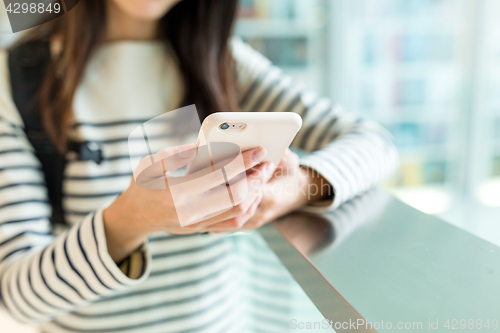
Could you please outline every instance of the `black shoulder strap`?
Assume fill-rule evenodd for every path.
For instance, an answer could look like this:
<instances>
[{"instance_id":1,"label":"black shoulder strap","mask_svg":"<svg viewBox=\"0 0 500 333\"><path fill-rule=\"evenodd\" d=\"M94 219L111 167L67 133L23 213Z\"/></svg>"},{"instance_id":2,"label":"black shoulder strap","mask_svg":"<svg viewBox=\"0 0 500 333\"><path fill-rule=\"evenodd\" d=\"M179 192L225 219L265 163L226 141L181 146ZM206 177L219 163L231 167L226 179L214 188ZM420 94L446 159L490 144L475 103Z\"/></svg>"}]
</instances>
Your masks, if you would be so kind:
<instances>
[{"instance_id":1,"label":"black shoulder strap","mask_svg":"<svg viewBox=\"0 0 500 333\"><path fill-rule=\"evenodd\" d=\"M65 224L62 207L62 186L63 174L66 161L64 156L60 154L52 144L43 128L40 113L36 101L36 95L41 85L50 61L50 46L48 42L39 40L25 43L15 47L9 51L8 63L11 82L13 99L21 116L25 126L25 132L28 139L34 148L36 156L40 160L45 177L48 190L48 194L52 208L52 224Z\"/></svg>"}]
</instances>

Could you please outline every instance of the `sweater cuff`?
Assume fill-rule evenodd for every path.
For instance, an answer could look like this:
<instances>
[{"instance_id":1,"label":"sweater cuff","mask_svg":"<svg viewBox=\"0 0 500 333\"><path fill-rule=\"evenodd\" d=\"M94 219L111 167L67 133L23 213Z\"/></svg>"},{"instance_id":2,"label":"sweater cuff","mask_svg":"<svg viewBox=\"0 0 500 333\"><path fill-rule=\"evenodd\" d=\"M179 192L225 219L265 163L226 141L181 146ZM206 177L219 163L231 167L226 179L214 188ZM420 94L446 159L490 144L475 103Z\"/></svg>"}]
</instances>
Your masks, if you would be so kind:
<instances>
[{"instance_id":1,"label":"sweater cuff","mask_svg":"<svg viewBox=\"0 0 500 333\"><path fill-rule=\"evenodd\" d=\"M146 243L134 252L127 258L129 262L129 269L124 271L117 265L108 253L105 231L103 220L103 208L83 220L78 229L79 238L81 242L81 249L85 258L87 258L86 262L81 263L87 267L81 267L81 272L85 271L89 274L92 273L97 280L101 280L103 284L112 289L141 283L148 277L150 270L151 255L149 251Z\"/></svg>"},{"instance_id":2,"label":"sweater cuff","mask_svg":"<svg viewBox=\"0 0 500 333\"><path fill-rule=\"evenodd\" d=\"M342 176L336 171L335 167L330 164L327 166L321 157L317 156L313 153L301 158L299 163L301 167L306 167L313 170L321 175L329 184L333 193L326 198L305 206L300 210L315 213L319 213L333 210L340 206L345 200L341 200L344 195L343 187L344 189Z\"/></svg>"},{"instance_id":3,"label":"sweater cuff","mask_svg":"<svg viewBox=\"0 0 500 333\"><path fill-rule=\"evenodd\" d=\"M134 267L140 262L145 264L140 268L130 270L129 274L123 273L108 253L101 209L84 217L81 222L67 229L65 233L56 238L54 242L42 250L13 263L3 273L0 286L2 303L12 315L20 321L27 323L45 321L104 297L141 283L148 277L151 258L146 244L131 255L131 261ZM139 255L144 259L139 261L132 258Z\"/></svg>"},{"instance_id":4,"label":"sweater cuff","mask_svg":"<svg viewBox=\"0 0 500 333\"><path fill-rule=\"evenodd\" d=\"M132 279L140 279L144 275L147 264L147 250L145 244L133 252L126 258L124 260L117 264L122 272L127 276Z\"/></svg>"}]
</instances>

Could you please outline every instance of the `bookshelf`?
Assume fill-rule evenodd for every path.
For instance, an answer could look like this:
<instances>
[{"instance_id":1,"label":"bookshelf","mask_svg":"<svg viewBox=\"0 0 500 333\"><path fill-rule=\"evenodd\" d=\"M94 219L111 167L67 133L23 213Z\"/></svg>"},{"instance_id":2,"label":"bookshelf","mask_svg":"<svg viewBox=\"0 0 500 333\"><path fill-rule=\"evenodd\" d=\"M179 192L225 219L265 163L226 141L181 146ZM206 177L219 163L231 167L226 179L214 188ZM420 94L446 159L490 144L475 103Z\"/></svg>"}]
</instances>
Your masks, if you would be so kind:
<instances>
[{"instance_id":1,"label":"bookshelf","mask_svg":"<svg viewBox=\"0 0 500 333\"><path fill-rule=\"evenodd\" d=\"M430 202L429 197L438 198L442 205L434 205L428 212L445 211L455 196L470 196L487 182L500 179L500 66L500 20L500 1L494 0L242 0L236 33L288 73L352 111L378 121L393 134L401 155L401 170L385 186L412 198L412 204L420 200Z\"/></svg>"},{"instance_id":2,"label":"bookshelf","mask_svg":"<svg viewBox=\"0 0 500 333\"><path fill-rule=\"evenodd\" d=\"M467 144L468 126L468 113L465 93L469 83L471 61L469 57L472 40L468 34L473 30L473 0L331 0L329 4L329 61L333 63L330 69L329 95L351 110L382 123L393 135L401 155L401 167L399 173L384 185L398 194L406 195L417 201L420 192L422 202L428 200L430 191L443 199L441 207L433 206L428 212L445 211L451 200L450 194L465 191L463 181L467 167L464 148Z\"/></svg>"},{"instance_id":3,"label":"bookshelf","mask_svg":"<svg viewBox=\"0 0 500 333\"><path fill-rule=\"evenodd\" d=\"M325 93L325 78L322 72L325 62L324 49L325 41L326 13L324 4L325 0L240 0L239 16L235 29L235 33L257 50L262 53L286 73L321 93Z\"/></svg>"}]
</instances>

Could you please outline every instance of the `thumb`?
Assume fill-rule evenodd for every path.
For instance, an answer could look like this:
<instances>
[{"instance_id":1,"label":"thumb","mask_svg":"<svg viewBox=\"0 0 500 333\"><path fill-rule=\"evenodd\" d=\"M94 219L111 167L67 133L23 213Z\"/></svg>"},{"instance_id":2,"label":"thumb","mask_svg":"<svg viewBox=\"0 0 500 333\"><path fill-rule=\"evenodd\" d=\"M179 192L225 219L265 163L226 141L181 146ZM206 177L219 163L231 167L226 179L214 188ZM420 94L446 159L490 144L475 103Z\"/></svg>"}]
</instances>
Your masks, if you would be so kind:
<instances>
[{"instance_id":1,"label":"thumb","mask_svg":"<svg viewBox=\"0 0 500 333\"><path fill-rule=\"evenodd\" d=\"M185 166L191 162L196 156L197 147L193 144L188 144L184 145L166 148L153 155L146 156L141 159L134 173L137 182L138 178L144 180L150 180L156 178L163 178L166 171L174 171Z\"/></svg>"},{"instance_id":2,"label":"thumb","mask_svg":"<svg viewBox=\"0 0 500 333\"><path fill-rule=\"evenodd\" d=\"M174 171L187 165L196 157L197 150L197 146L193 144L184 145L162 149L157 154L153 155L153 159L154 163L163 161L164 168L167 169L164 171Z\"/></svg>"}]
</instances>

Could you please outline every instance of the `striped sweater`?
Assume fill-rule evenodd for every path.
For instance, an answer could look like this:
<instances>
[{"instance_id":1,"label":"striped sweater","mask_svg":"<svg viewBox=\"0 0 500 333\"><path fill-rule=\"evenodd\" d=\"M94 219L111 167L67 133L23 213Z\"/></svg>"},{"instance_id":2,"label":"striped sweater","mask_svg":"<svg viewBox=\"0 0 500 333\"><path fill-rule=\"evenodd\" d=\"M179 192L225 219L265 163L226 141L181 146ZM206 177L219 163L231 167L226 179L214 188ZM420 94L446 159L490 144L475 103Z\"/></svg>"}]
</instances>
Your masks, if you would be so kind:
<instances>
[{"instance_id":1,"label":"striped sweater","mask_svg":"<svg viewBox=\"0 0 500 333\"><path fill-rule=\"evenodd\" d=\"M23 131L23 124L12 100L6 52L0 52L0 304L19 322L39 324L43 332L220 332L243 331L229 325L242 325L235 318L239 308L233 304L237 294L238 251L232 237L210 234L176 236L163 233L156 234L121 264L117 265L108 254L102 216L103 210L117 195L128 187L132 173L127 148L127 137L135 127L156 116L179 107L183 96L183 79L171 50L158 42L117 42L101 46L92 56L76 93L74 103L74 123L69 134L73 140L94 142L102 146L104 161L98 165L91 161L80 161L69 153L63 184L63 207L66 219L72 227L60 232L53 232L50 222L51 211L40 165ZM232 46L241 110L258 112L296 112L303 117L303 125L292 145L310 153L301 159L301 165L315 169L325 177L334 188L335 199L310 210L333 210L346 201L368 190L395 169L398 159L390 134L376 124L345 111L296 82L239 39L233 39Z\"/></svg>"}]
</instances>

